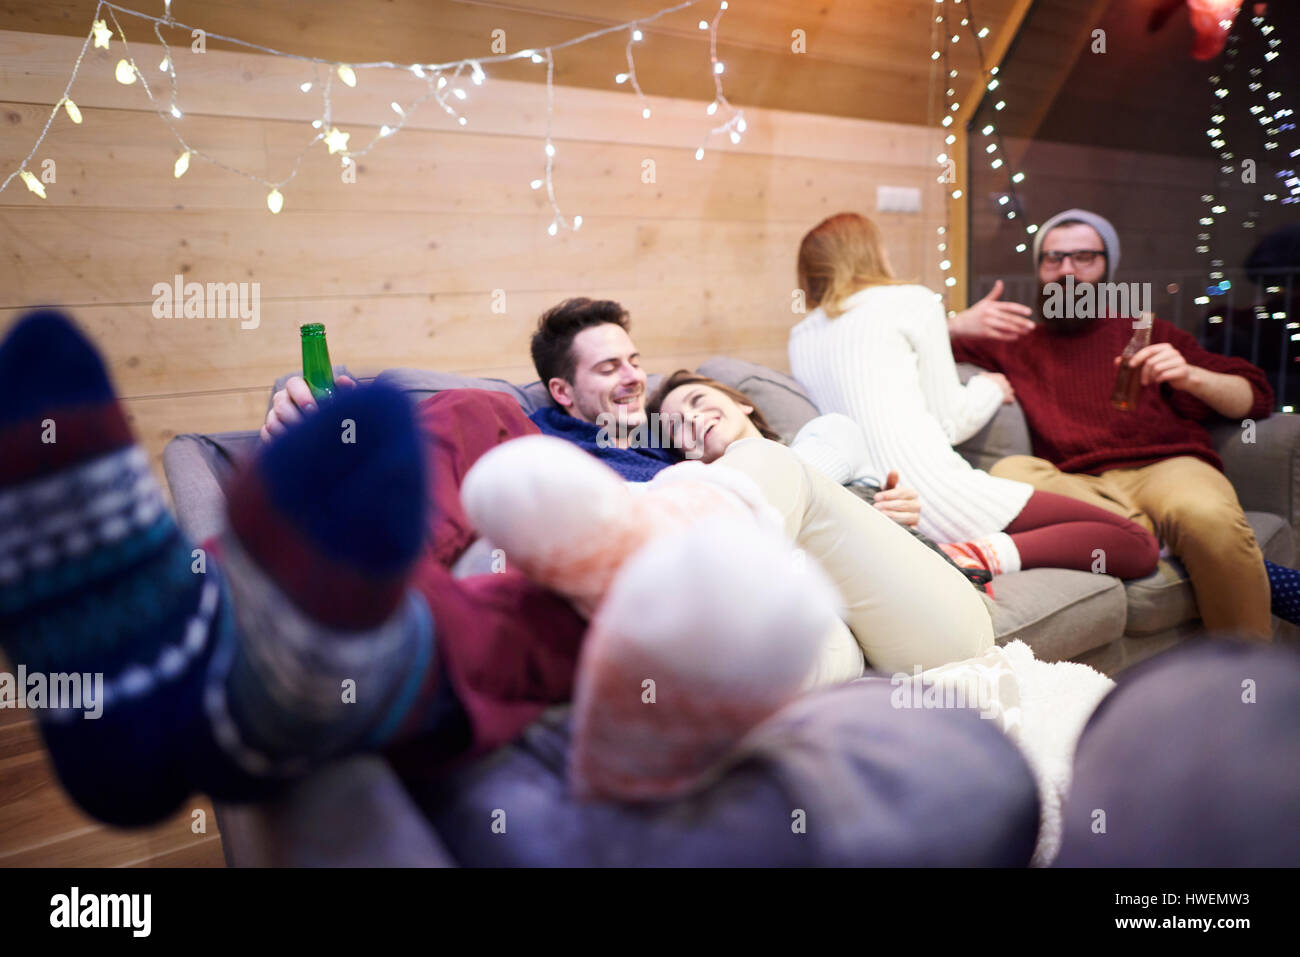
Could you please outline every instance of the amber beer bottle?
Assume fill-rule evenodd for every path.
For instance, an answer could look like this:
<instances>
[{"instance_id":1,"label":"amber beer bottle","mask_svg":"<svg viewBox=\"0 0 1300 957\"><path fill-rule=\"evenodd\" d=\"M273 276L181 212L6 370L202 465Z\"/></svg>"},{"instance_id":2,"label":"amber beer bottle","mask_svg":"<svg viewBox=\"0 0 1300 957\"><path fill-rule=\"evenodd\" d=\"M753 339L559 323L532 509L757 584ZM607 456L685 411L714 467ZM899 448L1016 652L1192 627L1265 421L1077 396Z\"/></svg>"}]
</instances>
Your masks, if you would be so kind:
<instances>
[{"instance_id":1,"label":"amber beer bottle","mask_svg":"<svg viewBox=\"0 0 1300 957\"><path fill-rule=\"evenodd\" d=\"M335 387L324 327L320 322L301 325L302 366L303 376L312 393L313 397L318 401L331 397L334 393Z\"/></svg>"},{"instance_id":2,"label":"amber beer bottle","mask_svg":"<svg viewBox=\"0 0 1300 957\"><path fill-rule=\"evenodd\" d=\"M1131 366L1130 360L1136 353L1150 344L1154 314L1149 312L1142 314L1141 319L1134 324L1134 332L1123 352L1110 402L1116 408L1123 411L1131 411L1136 408L1141 387L1140 371Z\"/></svg>"}]
</instances>

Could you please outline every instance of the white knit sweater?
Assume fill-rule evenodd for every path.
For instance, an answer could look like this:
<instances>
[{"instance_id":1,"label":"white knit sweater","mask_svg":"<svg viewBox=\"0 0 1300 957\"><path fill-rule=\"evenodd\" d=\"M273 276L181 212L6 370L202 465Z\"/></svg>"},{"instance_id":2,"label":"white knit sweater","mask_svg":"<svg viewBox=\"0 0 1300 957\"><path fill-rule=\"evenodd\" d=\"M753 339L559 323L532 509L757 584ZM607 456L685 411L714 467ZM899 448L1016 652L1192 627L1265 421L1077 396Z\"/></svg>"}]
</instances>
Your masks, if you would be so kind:
<instances>
[{"instance_id":1,"label":"white knit sweater","mask_svg":"<svg viewBox=\"0 0 1300 957\"><path fill-rule=\"evenodd\" d=\"M919 285L872 286L846 299L843 314L832 320L819 307L792 329L789 341L790 368L821 413L845 413L861 427L867 444L867 469L881 477L894 468L900 472L900 484L917 488L921 501L920 531L940 542L966 541L1004 529L1023 508L1033 490L1029 484L995 478L969 465L952 447L973 435L991 419L1002 403L1002 391L989 378L976 376L963 386L957 374L941 303L931 291Z\"/></svg>"}]
</instances>

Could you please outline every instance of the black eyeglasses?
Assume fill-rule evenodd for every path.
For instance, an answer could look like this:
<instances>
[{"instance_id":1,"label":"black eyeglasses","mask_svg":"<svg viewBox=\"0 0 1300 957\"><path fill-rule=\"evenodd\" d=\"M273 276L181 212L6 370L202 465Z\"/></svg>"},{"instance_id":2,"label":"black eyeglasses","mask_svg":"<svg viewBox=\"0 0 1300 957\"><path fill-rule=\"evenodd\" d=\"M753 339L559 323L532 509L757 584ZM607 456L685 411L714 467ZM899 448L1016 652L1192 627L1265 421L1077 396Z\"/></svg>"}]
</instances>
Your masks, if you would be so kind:
<instances>
[{"instance_id":1,"label":"black eyeglasses","mask_svg":"<svg viewBox=\"0 0 1300 957\"><path fill-rule=\"evenodd\" d=\"M1071 259L1074 264L1080 266L1086 266L1091 264L1100 256L1105 256L1105 250L1088 250L1056 251L1044 251L1040 258L1040 262L1045 262L1055 265L1059 265L1067 258Z\"/></svg>"}]
</instances>

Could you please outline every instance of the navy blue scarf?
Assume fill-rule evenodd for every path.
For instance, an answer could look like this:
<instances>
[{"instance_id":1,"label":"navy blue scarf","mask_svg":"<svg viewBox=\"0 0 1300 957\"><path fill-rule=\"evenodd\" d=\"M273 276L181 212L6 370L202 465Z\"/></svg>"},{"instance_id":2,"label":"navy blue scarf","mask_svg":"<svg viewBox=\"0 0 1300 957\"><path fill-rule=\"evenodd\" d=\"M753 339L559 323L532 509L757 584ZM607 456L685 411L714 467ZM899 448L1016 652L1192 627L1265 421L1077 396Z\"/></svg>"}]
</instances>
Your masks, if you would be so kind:
<instances>
[{"instance_id":1,"label":"navy blue scarf","mask_svg":"<svg viewBox=\"0 0 1300 957\"><path fill-rule=\"evenodd\" d=\"M529 416L543 434L554 436L572 442L598 458L617 472L627 481L647 482L660 471L678 460L670 450L658 448L623 449L614 447L601 447L597 441L600 429L594 424L581 420L551 406L546 406Z\"/></svg>"}]
</instances>

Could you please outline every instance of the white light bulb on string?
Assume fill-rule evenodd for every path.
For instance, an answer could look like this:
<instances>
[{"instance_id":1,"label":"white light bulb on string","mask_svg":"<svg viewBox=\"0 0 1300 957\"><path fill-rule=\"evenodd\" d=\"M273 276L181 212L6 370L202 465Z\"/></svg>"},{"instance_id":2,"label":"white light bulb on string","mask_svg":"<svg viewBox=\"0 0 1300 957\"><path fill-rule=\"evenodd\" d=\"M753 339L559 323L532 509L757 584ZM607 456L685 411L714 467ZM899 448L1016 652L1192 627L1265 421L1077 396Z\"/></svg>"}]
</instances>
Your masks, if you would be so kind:
<instances>
[{"instance_id":1,"label":"white light bulb on string","mask_svg":"<svg viewBox=\"0 0 1300 957\"><path fill-rule=\"evenodd\" d=\"M558 225L554 220L548 227L547 232L552 236L556 235L558 231Z\"/></svg>"},{"instance_id":2,"label":"white light bulb on string","mask_svg":"<svg viewBox=\"0 0 1300 957\"><path fill-rule=\"evenodd\" d=\"M1022 172L1018 172L1012 176L1013 182L1018 183L1022 182L1025 178L1025 174Z\"/></svg>"},{"instance_id":3,"label":"white light bulb on string","mask_svg":"<svg viewBox=\"0 0 1300 957\"><path fill-rule=\"evenodd\" d=\"M540 179L533 179L530 184L530 188L534 190L540 189L544 182Z\"/></svg>"},{"instance_id":4,"label":"white light bulb on string","mask_svg":"<svg viewBox=\"0 0 1300 957\"><path fill-rule=\"evenodd\" d=\"M1037 232L1039 227L1032 224L1028 226L1027 225L1026 230L1029 234L1033 234Z\"/></svg>"},{"instance_id":5,"label":"white light bulb on string","mask_svg":"<svg viewBox=\"0 0 1300 957\"><path fill-rule=\"evenodd\" d=\"M960 199L963 195L962 190L958 189L953 190L951 195L954 200Z\"/></svg>"},{"instance_id":6,"label":"white light bulb on string","mask_svg":"<svg viewBox=\"0 0 1300 957\"><path fill-rule=\"evenodd\" d=\"M409 71L430 86L429 95L406 107L394 100L389 105L403 122L409 119L408 110L437 95L440 105L464 127L468 117L460 116L440 95L449 85L448 77L457 78L467 71L474 85L482 85L486 77L480 62L474 58L441 65L380 63L364 64L365 68L382 68ZM628 30L628 71L616 77L620 84L630 81L641 100L640 109L643 119L651 119L652 110L639 86L630 45L646 39L639 20L631 22L577 37L544 50L532 49L494 59L512 59L527 56L535 63L548 65L548 87L552 81L554 65L553 52L619 30ZM378 135L362 151L350 152L347 148L347 135L330 123L331 110L329 82L334 76L327 76L322 114L311 122L316 134L299 155L299 162L314 143L324 140L331 153L342 153L341 160L345 167L355 165L356 158L369 150L379 138L387 137L403 130L404 122L380 125ZM126 56L115 63L115 78L124 85L131 85L140 78L154 108L164 119L182 120L185 116L177 103L177 68L160 33L164 55L159 62L159 70L170 79L170 98L161 102L133 61ZM708 110L709 116L718 113L720 107L726 107L729 118L708 135L724 133L737 145L748 126L741 112L732 106L723 94L720 79L727 67L716 56L717 28L721 13L729 7L724 0L718 6L718 17L699 21L701 30L712 30L710 55L716 95ZM330 71L345 86L356 88L358 67L351 64L269 51L233 37L221 37L227 42L314 64ZM265 184L268 209L274 214L282 209L283 195L279 190L298 174L298 163L276 185L254 174L212 160L219 166ZM106 20L95 20L83 51L93 42L95 48L109 49L115 32L121 39L126 53L126 38L110 13ZM61 106L74 125L82 122L81 110L66 95L52 107L51 121ZM187 172L194 154L181 139L182 150L173 162L173 176L178 178ZM156 34L161 26L190 28L171 19L171 0L164 0L165 19L134 14L152 22ZM582 222L581 216L566 218L556 206L552 235L560 228L578 229ZM16 169L0 183L0 191L13 179L21 178L30 190L32 182L39 188L41 183L28 170ZM556 155L550 136L550 121L548 115L547 148L548 161L545 185L552 191L550 159ZM315 79L297 84L302 93L311 93L317 87L318 73ZM467 86L449 89L457 100L467 100ZM697 159L703 159L708 138L695 152ZM79 57L67 87L72 85L81 62ZM46 135L42 130L32 154ZM653 16L658 17L672 10L666 8ZM531 184L537 189L543 182L539 180ZM432 86L436 78L437 92Z\"/></svg>"},{"instance_id":7,"label":"white light bulb on string","mask_svg":"<svg viewBox=\"0 0 1300 957\"><path fill-rule=\"evenodd\" d=\"M999 169L1003 164L1002 158L995 158L990 165L992 169Z\"/></svg>"},{"instance_id":8,"label":"white light bulb on string","mask_svg":"<svg viewBox=\"0 0 1300 957\"><path fill-rule=\"evenodd\" d=\"M984 127L981 133L986 136L991 134L994 130L993 124L989 124Z\"/></svg>"}]
</instances>

